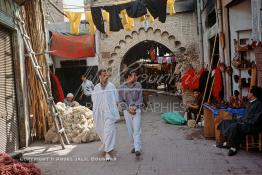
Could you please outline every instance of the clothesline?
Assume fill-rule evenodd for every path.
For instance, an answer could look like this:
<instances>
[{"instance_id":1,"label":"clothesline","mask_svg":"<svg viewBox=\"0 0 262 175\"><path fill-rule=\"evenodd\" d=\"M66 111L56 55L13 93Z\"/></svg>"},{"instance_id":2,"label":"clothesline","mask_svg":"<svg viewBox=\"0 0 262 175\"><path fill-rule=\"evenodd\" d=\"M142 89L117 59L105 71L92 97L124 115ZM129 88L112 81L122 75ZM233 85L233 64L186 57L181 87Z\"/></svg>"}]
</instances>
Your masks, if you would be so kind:
<instances>
[{"instance_id":1,"label":"clothesline","mask_svg":"<svg viewBox=\"0 0 262 175\"><path fill-rule=\"evenodd\" d=\"M166 8L169 8L170 15L174 15L175 12L174 7L174 0L145 0L143 1L137 0L135 1L123 1L117 5L107 6L91 7L91 10L85 11L84 13L87 21L90 27L90 34L95 34L96 29L103 33L110 33L111 31L115 32L125 28L126 31L130 31L134 28L135 23L134 19L139 17L141 22L145 21L149 17L151 24L157 17L160 22L164 23L166 19ZM79 34L79 26L81 21L81 17L83 13L79 12L74 12L66 11L65 13L70 23L70 31L75 34Z\"/></svg>"},{"instance_id":2,"label":"clothesline","mask_svg":"<svg viewBox=\"0 0 262 175\"><path fill-rule=\"evenodd\" d=\"M141 23L142 22L148 19L152 23L157 17L163 24L166 19L166 8L168 8L171 16L175 14L174 6L175 0L144 0L143 2L139 0L133 1L129 0L116 2L113 5L109 6L104 5L95 7L94 5L91 9L83 12L73 12L67 11L63 12L55 6L51 0L48 0L58 11L64 15L69 19L70 27L70 32L74 34L79 34L79 28L81 21L82 14L85 14L86 21L87 21L90 27L90 34L93 35L97 29L103 33L109 33L113 30L115 32L124 29L127 31L131 31L133 28L135 23L134 18L140 18Z\"/></svg>"}]
</instances>

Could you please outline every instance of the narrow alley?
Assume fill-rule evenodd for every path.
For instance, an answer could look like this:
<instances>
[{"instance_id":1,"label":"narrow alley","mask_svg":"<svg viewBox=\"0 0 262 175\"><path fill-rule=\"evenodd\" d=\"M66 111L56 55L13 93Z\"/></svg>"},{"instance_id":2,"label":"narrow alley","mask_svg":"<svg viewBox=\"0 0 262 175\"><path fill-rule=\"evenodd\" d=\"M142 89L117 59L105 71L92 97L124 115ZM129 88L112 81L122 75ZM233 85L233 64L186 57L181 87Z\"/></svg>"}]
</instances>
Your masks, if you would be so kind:
<instances>
[{"instance_id":1,"label":"narrow alley","mask_svg":"<svg viewBox=\"0 0 262 175\"><path fill-rule=\"evenodd\" d=\"M66 150L61 150L61 145L55 145L36 143L25 150L25 158L30 158L39 162L36 165L42 169L44 175L99 175L103 174L112 175L168 175L221 175L234 174L257 175L262 174L262 155L250 152L248 153L241 149L237 157L227 157L227 150L216 148L213 140L206 140L202 135L202 129L198 128L188 129L188 126L178 126L166 124L163 120L160 119L160 114L169 110L165 107L170 106L166 103L172 103L179 104L180 99L163 95L150 96L150 102L162 104L162 112L160 107L156 109L160 111L153 112L149 111L142 114L142 154L139 160L134 155L130 153L131 148L127 138L128 136L124 121L120 121L117 126L117 138L115 155L117 160L110 162L105 162L102 155L98 150L101 142L96 142L85 144L78 144L68 145Z\"/></svg>"}]
</instances>

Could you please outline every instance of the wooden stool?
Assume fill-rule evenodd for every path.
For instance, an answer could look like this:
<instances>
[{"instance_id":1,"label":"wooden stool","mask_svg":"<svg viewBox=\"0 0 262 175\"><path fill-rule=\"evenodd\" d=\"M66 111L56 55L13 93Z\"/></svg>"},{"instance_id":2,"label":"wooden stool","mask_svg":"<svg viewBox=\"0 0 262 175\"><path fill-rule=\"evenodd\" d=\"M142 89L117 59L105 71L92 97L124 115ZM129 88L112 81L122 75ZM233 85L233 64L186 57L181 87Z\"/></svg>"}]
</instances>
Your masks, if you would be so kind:
<instances>
[{"instance_id":1,"label":"wooden stool","mask_svg":"<svg viewBox=\"0 0 262 175\"><path fill-rule=\"evenodd\" d=\"M246 135L246 150L248 153L249 149L255 148L258 148L260 152L261 150L262 152L262 132L261 132L257 135Z\"/></svg>"}]
</instances>

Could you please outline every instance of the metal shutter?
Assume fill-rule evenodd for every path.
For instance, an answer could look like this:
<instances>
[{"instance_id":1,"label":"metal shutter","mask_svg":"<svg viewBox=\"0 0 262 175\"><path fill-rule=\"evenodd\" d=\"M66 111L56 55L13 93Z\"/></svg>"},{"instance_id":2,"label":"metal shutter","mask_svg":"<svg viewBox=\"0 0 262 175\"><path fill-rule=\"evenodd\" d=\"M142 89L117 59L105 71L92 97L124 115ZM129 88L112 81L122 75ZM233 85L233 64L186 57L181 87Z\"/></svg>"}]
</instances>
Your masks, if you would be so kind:
<instances>
[{"instance_id":1,"label":"metal shutter","mask_svg":"<svg viewBox=\"0 0 262 175\"><path fill-rule=\"evenodd\" d=\"M12 52L11 37L11 33L5 30L0 25L0 152L11 152L15 151L18 147L18 126L17 115L15 87L14 78L13 59Z\"/></svg>"}]
</instances>

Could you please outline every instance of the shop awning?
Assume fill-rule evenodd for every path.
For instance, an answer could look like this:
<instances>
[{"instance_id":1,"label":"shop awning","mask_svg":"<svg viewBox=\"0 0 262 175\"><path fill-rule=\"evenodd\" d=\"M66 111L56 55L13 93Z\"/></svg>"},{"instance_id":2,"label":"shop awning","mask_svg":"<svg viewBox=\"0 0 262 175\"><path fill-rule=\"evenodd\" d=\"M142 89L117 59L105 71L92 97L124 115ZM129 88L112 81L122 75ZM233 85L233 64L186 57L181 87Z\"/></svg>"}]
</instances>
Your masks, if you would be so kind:
<instances>
[{"instance_id":1,"label":"shop awning","mask_svg":"<svg viewBox=\"0 0 262 175\"><path fill-rule=\"evenodd\" d=\"M75 59L80 58L93 57L95 56L94 35L87 35L73 36L69 36L53 32L52 33L51 47L52 55L57 56L62 58Z\"/></svg>"}]
</instances>

